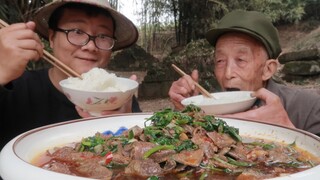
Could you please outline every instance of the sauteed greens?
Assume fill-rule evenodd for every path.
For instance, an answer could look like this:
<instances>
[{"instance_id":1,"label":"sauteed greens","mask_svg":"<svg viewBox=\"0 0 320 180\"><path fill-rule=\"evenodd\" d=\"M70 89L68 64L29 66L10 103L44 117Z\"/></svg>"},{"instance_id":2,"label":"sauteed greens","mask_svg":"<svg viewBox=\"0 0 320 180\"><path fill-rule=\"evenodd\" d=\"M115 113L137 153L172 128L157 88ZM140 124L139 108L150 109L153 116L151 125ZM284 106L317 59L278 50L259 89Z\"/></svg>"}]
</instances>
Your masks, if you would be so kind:
<instances>
[{"instance_id":1,"label":"sauteed greens","mask_svg":"<svg viewBox=\"0 0 320 180\"><path fill-rule=\"evenodd\" d=\"M286 175L305 170L319 164L318 160L309 154L298 149L294 143L287 145L268 141L260 139L249 139L244 142L239 134L239 129L228 125L224 120L203 113L199 107L192 105L188 105L183 111L179 112L169 109L165 109L155 113L145 121L145 127L141 127L135 126L118 135L98 133L91 137L84 137L81 142L75 143L74 147L68 146L57 148L53 151L49 151L44 155L50 159L39 166L43 168L54 171L74 175L102 179L200 179L235 179L239 178L248 179L263 179L276 177Z\"/></svg>"}]
</instances>

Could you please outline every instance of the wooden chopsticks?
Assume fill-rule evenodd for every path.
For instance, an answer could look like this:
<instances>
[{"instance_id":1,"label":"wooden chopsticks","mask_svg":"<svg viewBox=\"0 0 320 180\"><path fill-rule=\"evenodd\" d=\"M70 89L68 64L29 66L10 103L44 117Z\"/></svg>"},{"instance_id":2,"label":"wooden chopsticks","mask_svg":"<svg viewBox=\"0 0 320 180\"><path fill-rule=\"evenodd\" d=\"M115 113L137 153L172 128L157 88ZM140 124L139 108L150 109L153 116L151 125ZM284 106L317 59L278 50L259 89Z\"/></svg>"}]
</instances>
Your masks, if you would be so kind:
<instances>
[{"instance_id":1,"label":"wooden chopsticks","mask_svg":"<svg viewBox=\"0 0 320 180\"><path fill-rule=\"evenodd\" d=\"M45 60L52 65L56 67L65 74L70 77L78 77L80 78L76 72L73 72L76 74L72 75L69 71L71 70L66 70L58 65L57 65L58 63L56 62L60 62L61 64L61 61L52 60L47 57L49 56L44 55L43 58ZM64 65L63 62L62 64Z\"/></svg>"},{"instance_id":2,"label":"wooden chopsticks","mask_svg":"<svg viewBox=\"0 0 320 180\"><path fill-rule=\"evenodd\" d=\"M214 98L210 93L199 84L198 83L194 81L195 85L201 93L205 96L210 98ZM186 73L176 66L177 65L172 64L172 66L176 72L177 72L182 76L188 75Z\"/></svg>"},{"instance_id":3,"label":"wooden chopsticks","mask_svg":"<svg viewBox=\"0 0 320 180\"><path fill-rule=\"evenodd\" d=\"M58 59L56 58L48 52L45 50L43 50L44 56L43 58L48 62L59 69L61 71L67 75L67 76L72 77L77 77L81 79L82 79L82 76L69 67Z\"/></svg>"},{"instance_id":4,"label":"wooden chopsticks","mask_svg":"<svg viewBox=\"0 0 320 180\"><path fill-rule=\"evenodd\" d=\"M81 79L82 79L81 75L76 72L72 69L56 58L48 52L45 50L43 50L44 57L42 58L51 64L52 65L56 67L61 71L67 75L67 76L72 77L77 77ZM6 23L6 22L0 19L0 28L6 27L10 25Z\"/></svg>"}]
</instances>

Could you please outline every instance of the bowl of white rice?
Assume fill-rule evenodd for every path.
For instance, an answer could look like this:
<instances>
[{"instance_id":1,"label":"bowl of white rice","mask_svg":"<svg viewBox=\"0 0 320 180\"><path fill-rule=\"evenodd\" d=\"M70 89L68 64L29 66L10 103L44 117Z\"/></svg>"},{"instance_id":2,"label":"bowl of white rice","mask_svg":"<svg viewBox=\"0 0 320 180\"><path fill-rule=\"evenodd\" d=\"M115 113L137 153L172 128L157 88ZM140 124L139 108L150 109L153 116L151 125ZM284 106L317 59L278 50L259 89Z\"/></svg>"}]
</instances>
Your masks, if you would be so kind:
<instances>
[{"instance_id":1,"label":"bowl of white rice","mask_svg":"<svg viewBox=\"0 0 320 180\"><path fill-rule=\"evenodd\" d=\"M66 79L59 82L59 83L62 88L63 92L68 98L71 102L83 109L87 111L94 116L101 116L101 111L111 110L115 110L121 107L125 103L129 101L136 92L138 88L138 82L127 78L118 77L113 73L108 73L105 69L99 68L94 68L89 71L85 73L81 74L82 79L75 77L70 77Z\"/></svg>"},{"instance_id":2,"label":"bowl of white rice","mask_svg":"<svg viewBox=\"0 0 320 180\"><path fill-rule=\"evenodd\" d=\"M251 97L252 91L226 91L228 92L223 92L211 93L211 95L215 98L208 98L202 95L194 96L185 99L180 102L185 106L192 104L193 104L200 107L205 113L213 115L219 115L236 113L248 110L249 109L253 106L256 101L256 97Z\"/></svg>"}]
</instances>

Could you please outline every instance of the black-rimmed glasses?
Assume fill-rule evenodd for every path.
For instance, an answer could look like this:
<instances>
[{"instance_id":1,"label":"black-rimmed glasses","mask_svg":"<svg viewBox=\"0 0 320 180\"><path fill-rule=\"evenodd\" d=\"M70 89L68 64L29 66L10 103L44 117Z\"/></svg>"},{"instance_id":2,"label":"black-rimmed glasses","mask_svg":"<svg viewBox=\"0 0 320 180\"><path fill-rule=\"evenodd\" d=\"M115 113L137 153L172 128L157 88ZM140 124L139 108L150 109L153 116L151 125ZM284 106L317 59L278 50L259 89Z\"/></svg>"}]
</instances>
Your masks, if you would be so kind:
<instances>
[{"instance_id":1,"label":"black-rimmed glasses","mask_svg":"<svg viewBox=\"0 0 320 180\"><path fill-rule=\"evenodd\" d=\"M55 32L56 31L64 32L66 34L68 42L69 42L74 45L80 46L84 46L92 39L96 47L102 50L110 50L114 47L115 41L115 39L105 35L100 34L102 35L93 36L79 29L71 29L67 30L59 28L55 28Z\"/></svg>"}]
</instances>

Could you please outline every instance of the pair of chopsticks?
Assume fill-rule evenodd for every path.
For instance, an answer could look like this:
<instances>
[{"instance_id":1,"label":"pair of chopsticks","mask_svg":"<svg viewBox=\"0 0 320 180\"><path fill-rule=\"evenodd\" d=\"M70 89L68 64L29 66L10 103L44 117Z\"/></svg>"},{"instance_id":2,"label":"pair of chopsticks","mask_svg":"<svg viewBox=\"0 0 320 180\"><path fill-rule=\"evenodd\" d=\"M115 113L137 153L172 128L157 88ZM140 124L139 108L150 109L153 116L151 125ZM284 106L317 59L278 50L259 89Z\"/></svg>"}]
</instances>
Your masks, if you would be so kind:
<instances>
[{"instance_id":1,"label":"pair of chopsticks","mask_svg":"<svg viewBox=\"0 0 320 180\"><path fill-rule=\"evenodd\" d=\"M201 93L205 96L209 98L215 98L205 89L201 86L201 85L194 81L195 85ZM186 73L176 66L177 65L172 64L172 66L176 72L177 72L182 76L188 75Z\"/></svg>"},{"instance_id":2,"label":"pair of chopsticks","mask_svg":"<svg viewBox=\"0 0 320 180\"><path fill-rule=\"evenodd\" d=\"M67 75L67 76L72 77L77 77L81 79L82 79L81 75L76 72L72 69L56 58L48 52L45 50L43 50L44 55L43 59L50 63L52 65L56 67L61 71Z\"/></svg>"},{"instance_id":3,"label":"pair of chopsticks","mask_svg":"<svg viewBox=\"0 0 320 180\"><path fill-rule=\"evenodd\" d=\"M52 65L56 67L61 71L67 75L67 76L72 77L77 77L81 79L82 79L81 75L76 72L72 69L56 58L48 52L45 50L43 50L44 57L43 58ZM6 22L0 19L0 28L6 27L10 25L6 23Z\"/></svg>"}]
</instances>

